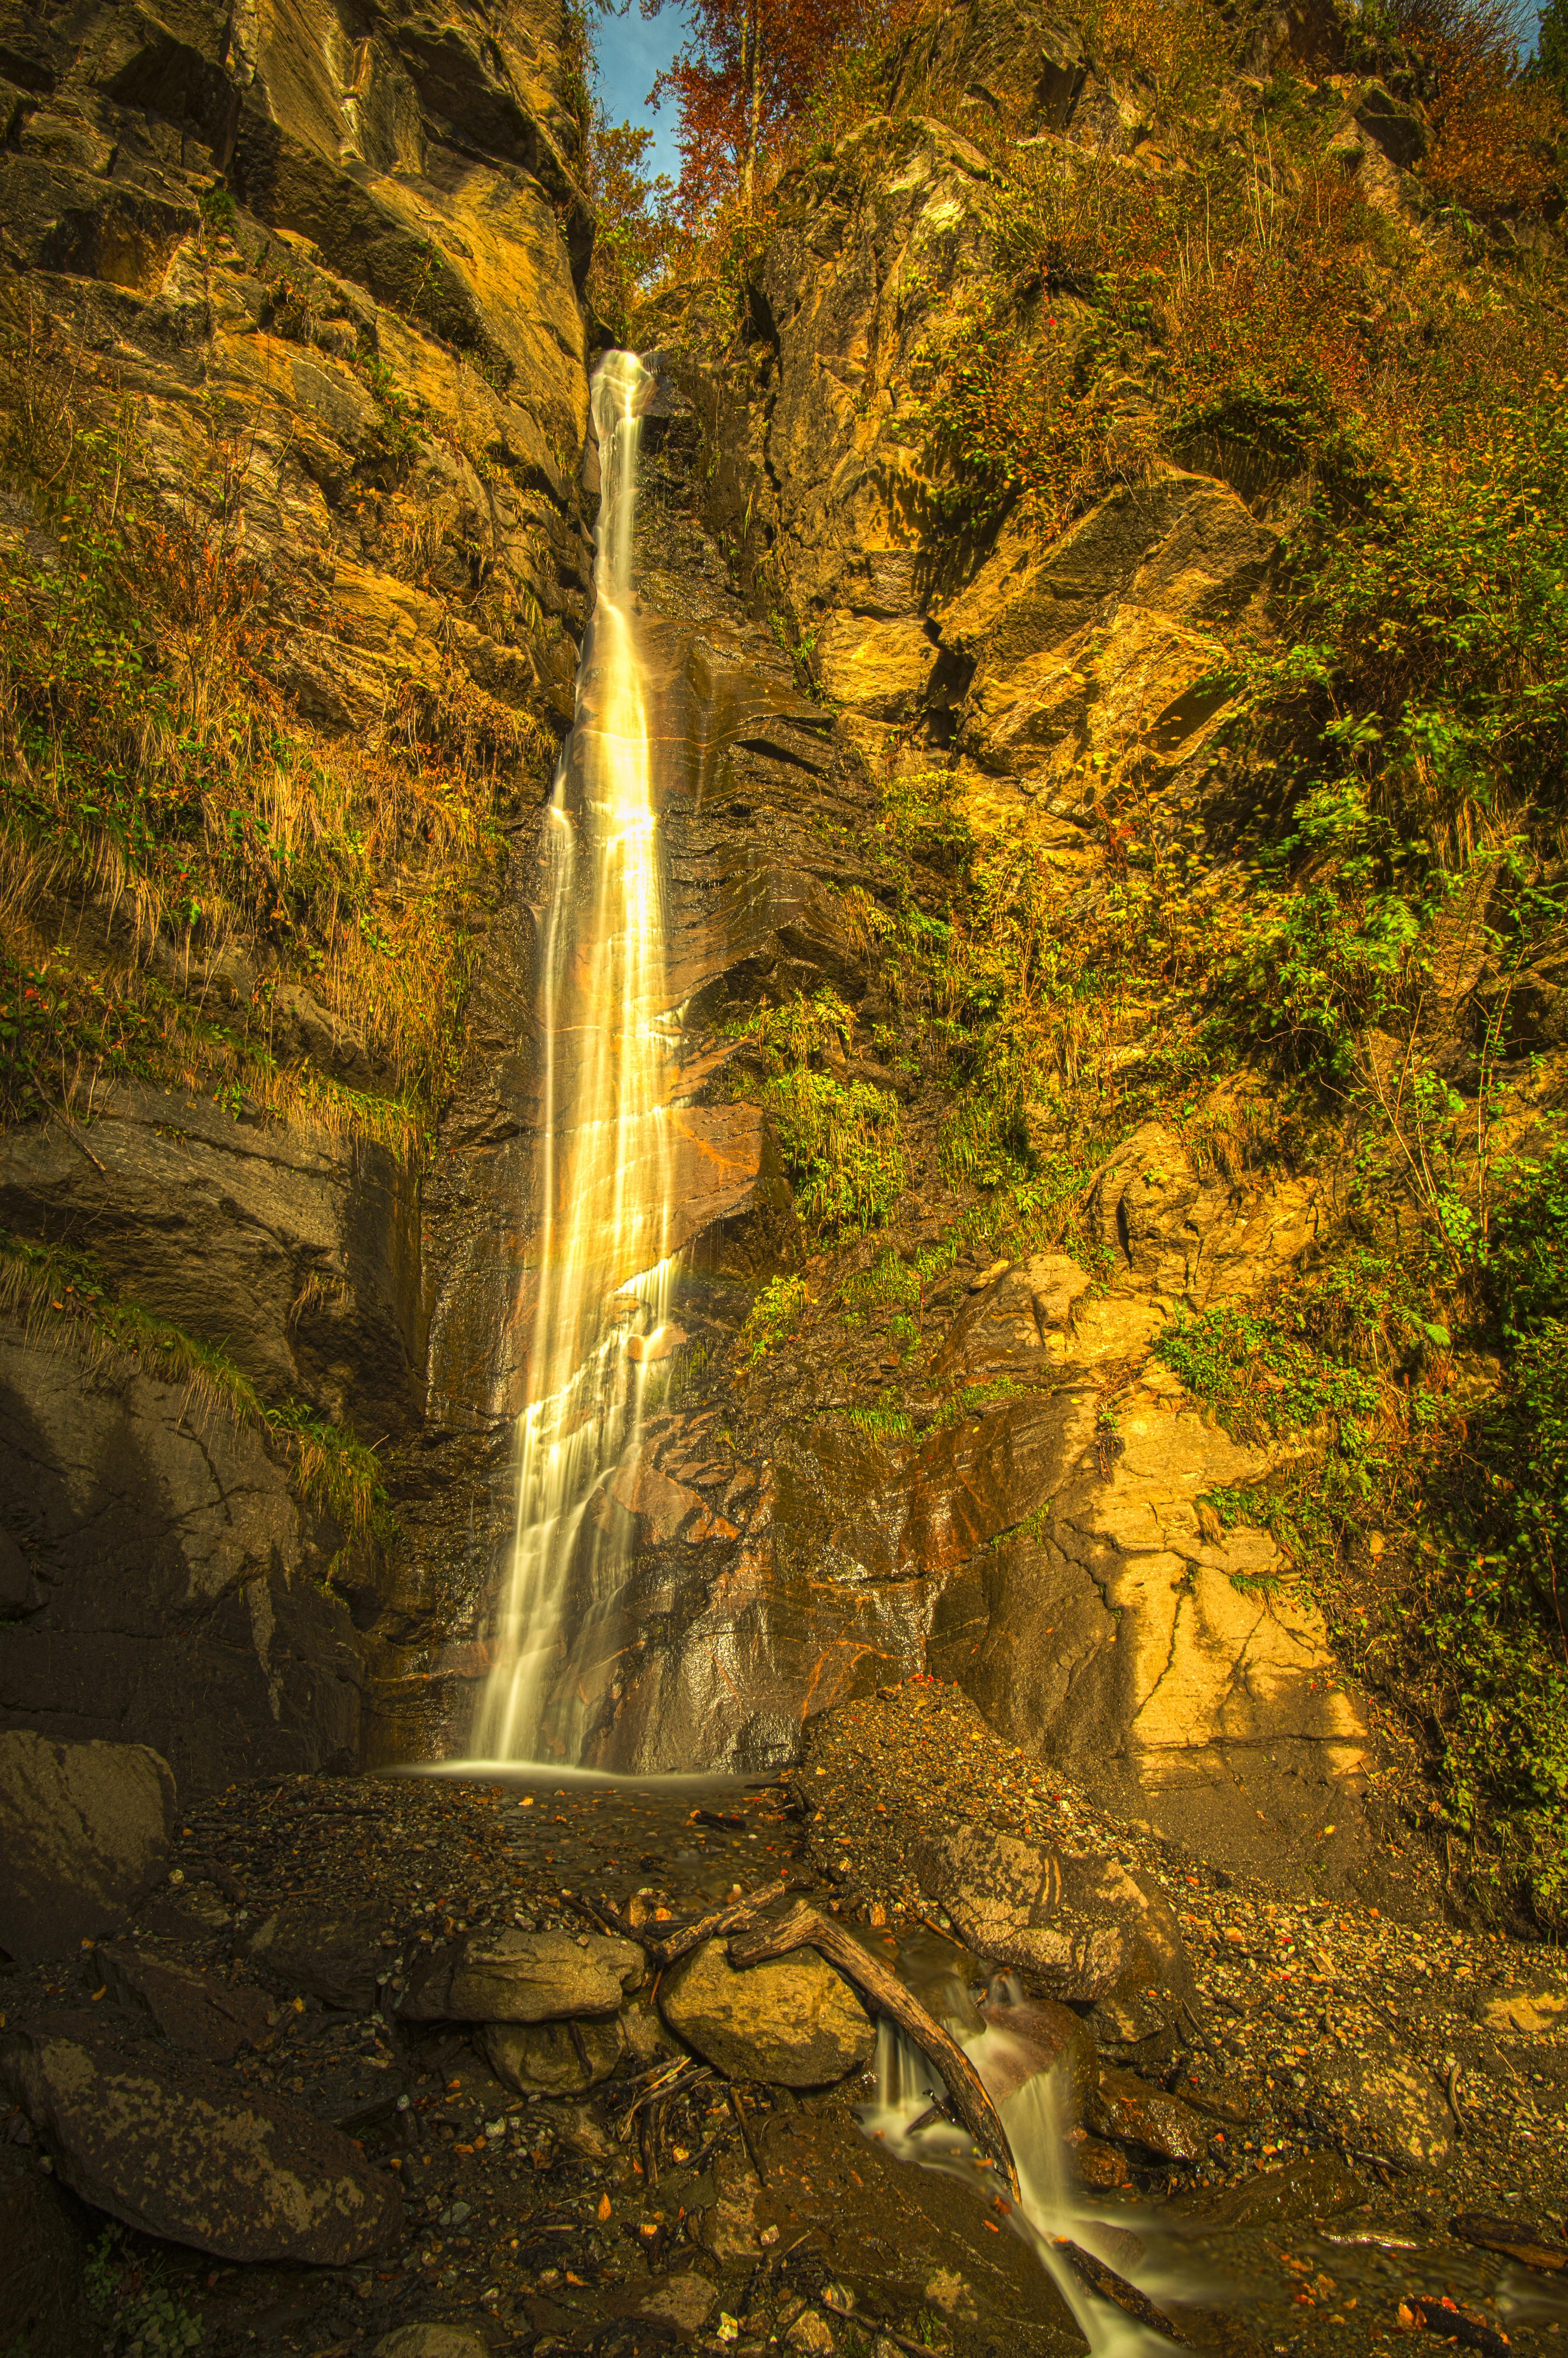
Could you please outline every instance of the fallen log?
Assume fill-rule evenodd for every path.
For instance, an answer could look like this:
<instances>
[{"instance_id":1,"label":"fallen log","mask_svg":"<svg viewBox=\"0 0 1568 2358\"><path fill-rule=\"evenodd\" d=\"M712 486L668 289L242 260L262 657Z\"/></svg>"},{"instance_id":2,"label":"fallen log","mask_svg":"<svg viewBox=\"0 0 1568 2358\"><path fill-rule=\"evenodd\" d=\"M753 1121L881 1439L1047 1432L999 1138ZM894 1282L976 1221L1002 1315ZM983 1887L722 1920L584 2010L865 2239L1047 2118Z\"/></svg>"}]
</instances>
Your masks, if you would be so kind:
<instances>
[{"instance_id":1,"label":"fallen log","mask_svg":"<svg viewBox=\"0 0 1568 2358\"><path fill-rule=\"evenodd\" d=\"M749 1924L761 1908L782 1897L788 1886L777 1879L721 1908L662 1934L630 1920L602 1898L596 1903L580 1895L562 1894L568 1906L610 1934L639 1944L654 1963L662 1968L673 1963L708 1939Z\"/></svg>"},{"instance_id":2,"label":"fallen log","mask_svg":"<svg viewBox=\"0 0 1568 2358\"><path fill-rule=\"evenodd\" d=\"M956 2112L979 2150L990 2159L1015 2201L1020 2191L1016 2167L1007 2136L994 2104L962 2050L886 1967L880 1963L838 1925L802 1901L779 1919L730 1939L730 1961L742 1969L809 1944L838 1969L868 2002L870 2008L891 2021L915 2043L935 2065L948 2091Z\"/></svg>"},{"instance_id":3,"label":"fallen log","mask_svg":"<svg viewBox=\"0 0 1568 2358\"><path fill-rule=\"evenodd\" d=\"M1158 2332L1181 2348L1192 2347L1178 2323L1126 2278L1103 2261L1067 2238L1054 2237L1051 2246L1084 2286L1130 2317Z\"/></svg>"}]
</instances>

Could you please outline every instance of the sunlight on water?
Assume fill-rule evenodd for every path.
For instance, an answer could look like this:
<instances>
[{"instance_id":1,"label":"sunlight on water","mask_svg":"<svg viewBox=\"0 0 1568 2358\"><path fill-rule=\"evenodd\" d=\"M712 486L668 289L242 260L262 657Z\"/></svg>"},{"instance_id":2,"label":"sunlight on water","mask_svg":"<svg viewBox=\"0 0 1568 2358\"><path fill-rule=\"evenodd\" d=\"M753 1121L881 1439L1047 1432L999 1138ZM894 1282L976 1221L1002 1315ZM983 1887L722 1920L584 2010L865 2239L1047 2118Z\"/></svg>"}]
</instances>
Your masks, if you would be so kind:
<instances>
[{"instance_id":1,"label":"sunlight on water","mask_svg":"<svg viewBox=\"0 0 1568 2358\"><path fill-rule=\"evenodd\" d=\"M550 896L541 940L542 1122L538 1177L539 1226L527 1403L518 1425L518 1516L492 1656L470 1741L474 1756L509 1761L546 1753L565 1763L580 1760L593 1707L567 1658L568 1591L579 1649L623 1585L625 1518L607 1503L603 1479L636 1445L648 1374L668 1312L675 1265L668 1251L670 1128L665 1101L672 1040L665 1011L664 898L651 741L631 585L641 411L654 381L633 353L611 352L596 370L591 394L603 477L595 563L595 602L579 675L577 713L546 821Z\"/></svg>"}]
</instances>

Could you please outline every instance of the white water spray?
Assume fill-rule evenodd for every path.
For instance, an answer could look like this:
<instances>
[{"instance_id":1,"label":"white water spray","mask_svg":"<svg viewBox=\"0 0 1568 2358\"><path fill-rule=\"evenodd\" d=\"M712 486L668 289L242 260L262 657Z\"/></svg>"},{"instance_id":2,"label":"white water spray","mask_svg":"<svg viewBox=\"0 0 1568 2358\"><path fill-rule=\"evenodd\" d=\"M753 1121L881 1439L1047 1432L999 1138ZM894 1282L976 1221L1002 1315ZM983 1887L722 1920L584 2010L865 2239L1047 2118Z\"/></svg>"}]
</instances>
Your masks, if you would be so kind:
<instances>
[{"instance_id":1,"label":"white water spray","mask_svg":"<svg viewBox=\"0 0 1568 2358\"><path fill-rule=\"evenodd\" d=\"M633 354L612 352L598 366L590 391L602 472L592 611L579 674L577 712L547 815L548 908L541 943L542 1125L538 1157L536 1274L526 1404L518 1424L517 1518L491 1667L475 1717L472 1752L492 1759L581 1759L596 1702L576 1672L567 1639L568 1610L581 1643L622 1585L626 1563L605 1481L636 1446L649 1366L657 1358L674 1270L668 1249L670 1129L665 1102L674 1039L666 1015L663 876L651 734L631 584L642 407L654 381Z\"/></svg>"}]
</instances>

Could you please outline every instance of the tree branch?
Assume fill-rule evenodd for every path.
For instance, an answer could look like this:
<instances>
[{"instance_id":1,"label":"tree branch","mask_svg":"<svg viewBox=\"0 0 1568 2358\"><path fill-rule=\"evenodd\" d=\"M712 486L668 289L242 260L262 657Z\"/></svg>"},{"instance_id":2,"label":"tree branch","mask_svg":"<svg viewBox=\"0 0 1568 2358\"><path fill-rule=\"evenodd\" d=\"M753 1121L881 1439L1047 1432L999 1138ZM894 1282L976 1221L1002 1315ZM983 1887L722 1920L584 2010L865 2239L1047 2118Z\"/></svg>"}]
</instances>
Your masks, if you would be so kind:
<instances>
[{"instance_id":1,"label":"tree branch","mask_svg":"<svg viewBox=\"0 0 1568 2358\"><path fill-rule=\"evenodd\" d=\"M782 1919L730 1941L730 1961L741 1969L806 1945L813 1946L859 1990L875 2012L884 2016L918 2045L941 2074L958 2116L980 2150L992 2161L1014 2201L1020 2192L1016 2168L1006 2134L993 2103L962 2050L897 1979L836 1923L805 1902L799 1902Z\"/></svg>"}]
</instances>

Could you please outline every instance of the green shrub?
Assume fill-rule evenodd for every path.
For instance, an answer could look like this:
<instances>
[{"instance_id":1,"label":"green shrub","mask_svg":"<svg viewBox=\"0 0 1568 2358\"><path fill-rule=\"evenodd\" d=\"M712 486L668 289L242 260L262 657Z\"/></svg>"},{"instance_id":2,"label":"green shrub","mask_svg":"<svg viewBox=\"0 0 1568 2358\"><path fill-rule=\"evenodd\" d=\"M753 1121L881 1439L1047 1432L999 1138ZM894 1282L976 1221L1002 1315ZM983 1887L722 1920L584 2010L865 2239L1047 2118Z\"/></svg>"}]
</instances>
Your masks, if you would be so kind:
<instances>
[{"instance_id":1,"label":"green shrub","mask_svg":"<svg viewBox=\"0 0 1568 2358\"><path fill-rule=\"evenodd\" d=\"M907 1182L908 1172L896 1100L883 1090L863 1081L842 1082L829 1075L799 1068L768 1079L760 1092L761 1102L773 1118L784 1158L795 1186L797 1210L807 1226L823 1235L873 1228L889 1219Z\"/></svg>"},{"instance_id":2,"label":"green shrub","mask_svg":"<svg viewBox=\"0 0 1568 2358\"><path fill-rule=\"evenodd\" d=\"M0 459L38 526L0 551L0 842L9 881L0 926L0 1106L13 1118L63 1100L81 1105L102 1077L125 1072L283 1102L269 1055L265 988L223 1013L199 977L239 945L265 980L303 979L384 1067L395 1131L427 1123L449 1082L472 950L471 909L502 849L492 811L501 775L529 772L547 741L537 724L464 687L445 701L412 687L383 727L348 747L303 722L276 686L279 591L248 557L245 506L254 455L214 432L178 489L160 482L151 456L81 352L18 311L0 306ZM400 471L416 444L413 408L380 362L364 364L379 404L381 460ZM110 943L61 948L60 911L84 902L115 913ZM149 970L161 939L199 978L189 993L157 986ZM337 1099L338 1120L359 1129L359 1105Z\"/></svg>"},{"instance_id":3,"label":"green shrub","mask_svg":"<svg viewBox=\"0 0 1568 2358\"><path fill-rule=\"evenodd\" d=\"M201 2319L178 2300L168 2287L164 2264L139 2257L126 2243L124 2228L114 2225L106 2228L88 2253L83 2273L88 2299L105 2331L104 2358L182 2358L200 2348L205 2331Z\"/></svg>"},{"instance_id":4,"label":"green shrub","mask_svg":"<svg viewBox=\"0 0 1568 2358\"><path fill-rule=\"evenodd\" d=\"M755 1364L775 1348L795 1326L811 1300L805 1278L788 1273L776 1275L765 1283L752 1306L741 1333L741 1348L749 1363Z\"/></svg>"},{"instance_id":5,"label":"green shrub","mask_svg":"<svg viewBox=\"0 0 1568 2358\"><path fill-rule=\"evenodd\" d=\"M888 1219L908 1178L898 1103L888 1092L860 1079L845 1079L817 1067L826 1060L840 1061L854 1037L855 1015L835 991L826 986L809 999L799 993L781 1007L763 1009L745 1028L766 1074L757 1097L772 1117L802 1221L822 1237L874 1228Z\"/></svg>"}]
</instances>

